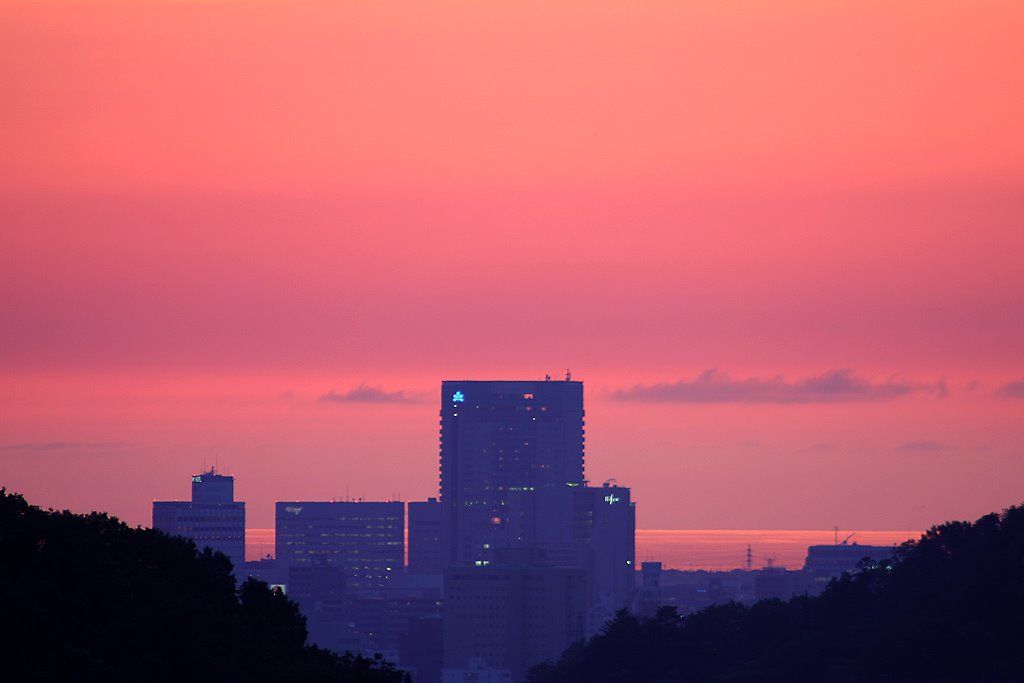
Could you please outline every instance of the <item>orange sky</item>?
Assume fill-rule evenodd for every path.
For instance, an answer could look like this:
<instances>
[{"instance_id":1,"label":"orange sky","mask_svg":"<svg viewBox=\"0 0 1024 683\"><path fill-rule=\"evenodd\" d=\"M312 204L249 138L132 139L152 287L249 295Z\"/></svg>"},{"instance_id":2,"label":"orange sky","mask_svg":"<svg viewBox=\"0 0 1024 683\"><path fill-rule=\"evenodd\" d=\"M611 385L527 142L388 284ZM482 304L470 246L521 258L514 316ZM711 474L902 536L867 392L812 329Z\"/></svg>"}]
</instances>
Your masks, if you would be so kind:
<instances>
[{"instance_id":1,"label":"orange sky","mask_svg":"<svg viewBox=\"0 0 1024 683\"><path fill-rule=\"evenodd\" d=\"M234 472L254 526L271 526L273 499L343 496L422 498L436 493L438 384L448 378L532 378L570 366L586 384L588 476L631 485L645 528L921 528L952 517L972 517L1020 501L1024 484L1024 225L1024 6L1017 2L373 2L138 2L0 2L0 483L46 505L104 509L145 524L152 498L186 497L189 474L213 460Z\"/></svg>"}]
</instances>

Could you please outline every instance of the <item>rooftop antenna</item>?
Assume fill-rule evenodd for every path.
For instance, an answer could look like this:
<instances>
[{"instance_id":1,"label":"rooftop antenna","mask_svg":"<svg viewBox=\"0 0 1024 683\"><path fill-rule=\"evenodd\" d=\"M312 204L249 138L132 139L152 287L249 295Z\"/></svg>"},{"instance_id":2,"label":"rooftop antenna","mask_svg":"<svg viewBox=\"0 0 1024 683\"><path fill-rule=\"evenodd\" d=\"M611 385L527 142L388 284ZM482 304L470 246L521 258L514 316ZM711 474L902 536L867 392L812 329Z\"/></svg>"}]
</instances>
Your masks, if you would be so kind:
<instances>
[{"instance_id":1,"label":"rooftop antenna","mask_svg":"<svg viewBox=\"0 0 1024 683\"><path fill-rule=\"evenodd\" d=\"M834 526L834 545L838 545L838 534L839 528L838 526Z\"/></svg>"},{"instance_id":2,"label":"rooftop antenna","mask_svg":"<svg viewBox=\"0 0 1024 683\"><path fill-rule=\"evenodd\" d=\"M544 379L546 381L550 381L551 379L551 378L550 374L545 374Z\"/></svg>"},{"instance_id":3,"label":"rooftop antenna","mask_svg":"<svg viewBox=\"0 0 1024 683\"><path fill-rule=\"evenodd\" d=\"M747 571L752 571L752 549L750 544L748 543L746 554L746 563L745 561Z\"/></svg>"},{"instance_id":4,"label":"rooftop antenna","mask_svg":"<svg viewBox=\"0 0 1024 683\"><path fill-rule=\"evenodd\" d=\"M571 373L570 369L567 368L565 372L565 381L571 381Z\"/></svg>"}]
</instances>

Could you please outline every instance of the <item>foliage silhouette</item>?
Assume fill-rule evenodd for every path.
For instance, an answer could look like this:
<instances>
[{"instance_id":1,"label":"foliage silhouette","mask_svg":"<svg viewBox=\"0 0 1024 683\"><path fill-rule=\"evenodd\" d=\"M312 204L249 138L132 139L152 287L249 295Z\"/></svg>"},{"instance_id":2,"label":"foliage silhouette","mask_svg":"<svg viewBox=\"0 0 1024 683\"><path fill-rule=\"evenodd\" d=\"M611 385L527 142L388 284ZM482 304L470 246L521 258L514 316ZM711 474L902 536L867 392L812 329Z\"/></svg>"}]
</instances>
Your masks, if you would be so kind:
<instances>
[{"instance_id":1,"label":"foliage silhouette","mask_svg":"<svg viewBox=\"0 0 1024 683\"><path fill-rule=\"evenodd\" d=\"M932 528L917 541L901 546L893 561L862 563L857 572L833 582L821 596L759 602L749 607L734 603L714 606L684 618L663 606L652 619L640 620L622 611L592 640L569 647L560 660L532 668L528 683L607 683L629 681L660 683L817 683L992 682L1024 680L1020 644L1024 638L1024 510L1014 506L1002 513L986 515L974 523L952 522Z\"/></svg>"},{"instance_id":2,"label":"foliage silhouette","mask_svg":"<svg viewBox=\"0 0 1024 683\"><path fill-rule=\"evenodd\" d=\"M0 490L0 624L5 635L0 641L3 680L17 681L289 681L369 683L401 683L408 678L382 659L338 655L306 644L306 624L295 604L263 583L250 579L237 588L229 560L220 553L198 552L193 542L148 529L132 528L104 513L81 515L30 506L22 496Z\"/></svg>"}]
</instances>

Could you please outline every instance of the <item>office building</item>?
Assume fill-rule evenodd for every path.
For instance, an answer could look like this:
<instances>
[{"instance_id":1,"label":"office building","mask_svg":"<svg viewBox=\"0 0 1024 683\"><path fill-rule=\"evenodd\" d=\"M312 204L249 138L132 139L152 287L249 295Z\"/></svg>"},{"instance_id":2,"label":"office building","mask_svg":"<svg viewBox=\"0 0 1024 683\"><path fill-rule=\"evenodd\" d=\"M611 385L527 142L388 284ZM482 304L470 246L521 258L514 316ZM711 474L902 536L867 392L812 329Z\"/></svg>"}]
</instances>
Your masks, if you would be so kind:
<instances>
[{"instance_id":1,"label":"office building","mask_svg":"<svg viewBox=\"0 0 1024 683\"><path fill-rule=\"evenodd\" d=\"M472 658L464 669L442 669L440 683L514 683L509 669L500 669L488 666L482 658Z\"/></svg>"},{"instance_id":2,"label":"office building","mask_svg":"<svg viewBox=\"0 0 1024 683\"><path fill-rule=\"evenodd\" d=\"M635 566L635 507L630 498L630 489L607 483L600 487L578 486L544 487L536 490L534 539L527 544L545 549L550 559L558 566L577 567L585 571L588 582L588 635L594 635L620 609L626 607L634 586Z\"/></svg>"},{"instance_id":3,"label":"office building","mask_svg":"<svg viewBox=\"0 0 1024 683\"><path fill-rule=\"evenodd\" d=\"M233 499L233 477L218 474L213 467L210 471L192 476L192 501L153 501L153 528L169 534L192 539L200 550L207 548L226 555L236 570L241 568L245 558L245 503Z\"/></svg>"},{"instance_id":4,"label":"office building","mask_svg":"<svg viewBox=\"0 0 1024 683\"><path fill-rule=\"evenodd\" d=\"M620 609L625 607L633 589L635 570L635 506L630 498L630 490L611 480L599 487L575 485L553 485L538 487L534 490L511 492L507 507L513 536L512 545L516 547L535 547L543 549L549 562L556 566L581 568L587 573L590 607L588 634L596 633Z\"/></svg>"},{"instance_id":5,"label":"office building","mask_svg":"<svg viewBox=\"0 0 1024 683\"><path fill-rule=\"evenodd\" d=\"M486 566L452 567L445 571L445 601L443 605L443 656L443 681L475 667L495 673L507 670L513 683L521 682L531 666L549 660L555 661L569 645L586 637L586 578L583 570L548 565L542 550L534 548L502 548Z\"/></svg>"},{"instance_id":6,"label":"office building","mask_svg":"<svg viewBox=\"0 0 1024 683\"><path fill-rule=\"evenodd\" d=\"M442 636L443 630L440 615L413 619L400 638L398 667L411 674L413 683L440 683L441 679L443 641Z\"/></svg>"},{"instance_id":7,"label":"office building","mask_svg":"<svg viewBox=\"0 0 1024 683\"><path fill-rule=\"evenodd\" d=\"M410 573L419 574L433 574L440 575L442 570L441 553L441 503L435 498L430 498L426 501L408 503L408 568Z\"/></svg>"},{"instance_id":8,"label":"office building","mask_svg":"<svg viewBox=\"0 0 1024 683\"><path fill-rule=\"evenodd\" d=\"M567 373L566 381L446 381L442 383L440 431L440 497L442 505L443 566L469 566L492 559L495 549L513 545L513 528L520 523L509 518L509 496L549 485L582 484L584 475L584 419L582 382L570 380ZM519 513L528 517L533 511L521 507Z\"/></svg>"},{"instance_id":9,"label":"office building","mask_svg":"<svg viewBox=\"0 0 1024 683\"><path fill-rule=\"evenodd\" d=\"M365 594L380 591L388 584L390 577L400 572L404 565L404 502L325 502L294 501L276 503L276 560L289 568L307 566L337 566L343 568L348 594Z\"/></svg>"}]
</instances>

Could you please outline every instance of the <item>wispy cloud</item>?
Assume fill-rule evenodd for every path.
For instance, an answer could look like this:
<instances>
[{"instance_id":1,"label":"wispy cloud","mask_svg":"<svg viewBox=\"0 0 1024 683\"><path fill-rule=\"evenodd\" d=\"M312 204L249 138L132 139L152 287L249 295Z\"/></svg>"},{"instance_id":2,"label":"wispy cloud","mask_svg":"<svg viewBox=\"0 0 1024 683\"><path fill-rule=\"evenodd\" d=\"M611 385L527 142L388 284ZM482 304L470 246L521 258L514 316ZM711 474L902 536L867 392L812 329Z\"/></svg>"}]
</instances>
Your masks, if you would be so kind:
<instances>
[{"instance_id":1,"label":"wispy cloud","mask_svg":"<svg viewBox=\"0 0 1024 683\"><path fill-rule=\"evenodd\" d=\"M320 402L349 403L361 403L394 404L415 402L416 398L402 390L390 392L378 387L371 386L364 382L349 391L342 393L332 390L318 398Z\"/></svg>"},{"instance_id":2,"label":"wispy cloud","mask_svg":"<svg viewBox=\"0 0 1024 683\"><path fill-rule=\"evenodd\" d=\"M705 371L695 378L651 385L640 385L612 392L612 399L627 401L707 404L716 403L756 403L791 404L888 401L900 398L916 392L927 392L945 396L947 391L944 383L924 385L891 378L884 381L874 381L859 376L849 369L835 370L821 375L793 380L784 377L735 379L715 369Z\"/></svg>"},{"instance_id":3,"label":"wispy cloud","mask_svg":"<svg viewBox=\"0 0 1024 683\"><path fill-rule=\"evenodd\" d=\"M996 390L995 395L1000 397L1011 398L1024 399L1024 379L1020 379L1003 385Z\"/></svg>"},{"instance_id":4,"label":"wispy cloud","mask_svg":"<svg viewBox=\"0 0 1024 683\"><path fill-rule=\"evenodd\" d=\"M33 452L39 452L69 450L111 450L123 448L132 445L127 442L75 442L53 441L51 442L37 442L0 445L0 452L26 451Z\"/></svg>"},{"instance_id":5,"label":"wispy cloud","mask_svg":"<svg viewBox=\"0 0 1024 683\"><path fill-rule=\"evenodd\" d=\"M943 444L930 440L923 439L911 441L900 445L896 448L901 451L912 452L932 452L944 450L946 448Z\"/></svg>"}]
</instances>

